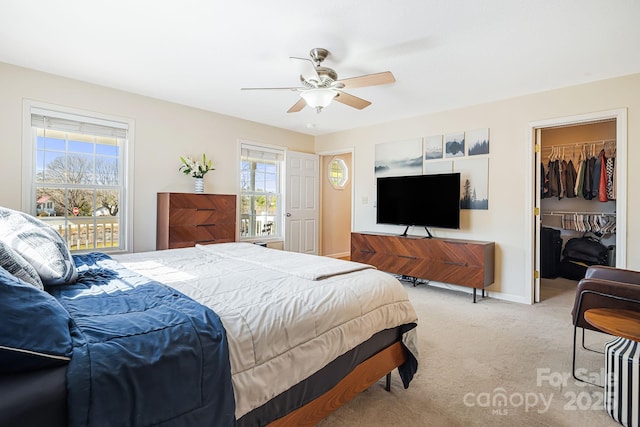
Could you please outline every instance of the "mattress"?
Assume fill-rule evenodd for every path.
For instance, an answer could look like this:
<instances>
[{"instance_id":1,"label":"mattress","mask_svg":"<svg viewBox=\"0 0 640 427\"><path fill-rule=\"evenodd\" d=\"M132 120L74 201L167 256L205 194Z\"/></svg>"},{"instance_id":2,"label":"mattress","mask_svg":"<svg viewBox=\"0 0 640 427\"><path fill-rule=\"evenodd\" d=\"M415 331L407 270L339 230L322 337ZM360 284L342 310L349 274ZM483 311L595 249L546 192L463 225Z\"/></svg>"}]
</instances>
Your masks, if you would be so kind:
<instances>
[{"instance_id":1,"label":"mattress","mask_svg":"<svg viewBox=\"0 0 640 427\"><path fill-rule=\"evenodd\" d=\"M168 285L214 310L219 316L227 332L237 419L260 407L321 370L335 360L370 339L378 332L417 323L417 317L403 286L392 276L366 265L323 257L280 251L246 243L226 243L206 246L113 256L127 268ZM416 356L415 329L402 333L403 344Z\"/></svg>"}]
</instances>

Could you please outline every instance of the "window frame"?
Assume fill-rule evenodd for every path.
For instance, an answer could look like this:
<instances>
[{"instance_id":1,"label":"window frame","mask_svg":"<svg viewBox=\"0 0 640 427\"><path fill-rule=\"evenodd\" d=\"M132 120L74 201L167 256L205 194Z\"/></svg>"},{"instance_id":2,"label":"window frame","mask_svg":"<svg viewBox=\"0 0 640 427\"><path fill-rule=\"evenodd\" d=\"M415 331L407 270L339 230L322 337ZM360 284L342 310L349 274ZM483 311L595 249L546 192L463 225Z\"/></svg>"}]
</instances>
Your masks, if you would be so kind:
<instances>
[{"instance_id":1,"label":"window frame","mask_svg":"<svg viewBox=\"0 0 640 427\"><path fill-rule=\"evenodd\" d=\"M237 176L238 195L237 200L237 217L238 230L237 230L239 241L252 242L284 241L284 227L283 212L285 200L284 194L285 188L285 168L286 148L279 146L266 144L243 140L239 140L238 143L237 165L238 169ZM278 186L279 191L275 193L258 193L254 191L244 192L241 185L242 175L242 161L243 157L242 153L243 147L258 151L263 151L266 153L274 153L282 157L278 160L281 164L277 167L278 181ZM242 197L246 195L251 196L262 195L275 196L277 201L276 213L274 215L276 234L270 235L242 236Z\"/></svg>"},{"instance_id":2,"label":"window frame","mask_svg":"<svg viewBox=\"0 0 640 427\"><path fill-rule=\"evenodd\" d=\"M23 121L22 144L22 211L36 216L36 206L33 202L36 198L34 178L35 170L36 149L33 139L31 117L35 110L45 110L56 116L63 118L69 116L86 118L87 122L101 123L101 121L122 123L127 126L127 137L122 146L122 164L120 165L122 181L122 205L119 210L119 225L122 229L121 235L122 241L118 249L103 251L111 253L133 252L133 169L130 165L134 165L133 150L135 131L135 121L132 119L85 110L25 99L23 103L22 117ZM73 253L88 252L79 250Z\"/></svg>"},{"instance_id":3,"label":"window frame","mask_svg":"<svg viewBox=\"0 0 640 427\"><path fill-rule=\"evenodd\" d=\"M339 190L344 190L346 186L349 181L349 167L346 162L342 157L338 156L334 156L328 163L327 168L327 178L329 182L330 182L334 189ZM343 179L341 183L334 182L333 177L333 166L334 162L341 165L341 172L343 176Z\"/></svg>"}]
</instances>

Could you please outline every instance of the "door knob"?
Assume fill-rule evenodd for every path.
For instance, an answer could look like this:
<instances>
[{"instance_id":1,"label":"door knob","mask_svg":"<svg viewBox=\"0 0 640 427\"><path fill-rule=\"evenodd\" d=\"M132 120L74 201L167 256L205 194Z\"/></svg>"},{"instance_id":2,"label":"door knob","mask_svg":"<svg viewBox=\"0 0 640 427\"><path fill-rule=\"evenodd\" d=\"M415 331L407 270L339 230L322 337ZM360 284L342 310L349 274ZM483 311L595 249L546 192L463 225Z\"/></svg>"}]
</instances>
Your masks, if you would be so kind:
<instances>
[{"instance_id":1,"label":"door knob","mask_svg":"<svg viewBox=\"0 0 640 427\"><path fill-rule=\"evenodd\" d=\"M286 213L286 217L291 217L291 214L290 213Z\"/></svg>"}]
</instances>

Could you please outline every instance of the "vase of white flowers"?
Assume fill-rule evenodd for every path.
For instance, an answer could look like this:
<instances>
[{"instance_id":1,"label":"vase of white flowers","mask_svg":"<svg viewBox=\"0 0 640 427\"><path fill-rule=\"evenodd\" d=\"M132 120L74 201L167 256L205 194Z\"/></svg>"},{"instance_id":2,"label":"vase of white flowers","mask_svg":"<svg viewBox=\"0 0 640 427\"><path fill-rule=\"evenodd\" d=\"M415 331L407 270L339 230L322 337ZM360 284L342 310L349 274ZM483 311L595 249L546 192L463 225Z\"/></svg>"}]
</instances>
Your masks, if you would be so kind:
<instances>
[{"instance_id":1,"label":"vase of white flowers","mask_svg":"<svg viewBox=\"0 0 640 427\"><path fill-rule=\"evenodd\" d=\"M182 163L179 169L181 171L185 174L195 178L195 193L204 193L204 175L211 170L215 170L212 166L211 160L207 160L206 155L202 154L202 160L195 160L190 157L179 157Z\"/></svg>"}]
</instances>

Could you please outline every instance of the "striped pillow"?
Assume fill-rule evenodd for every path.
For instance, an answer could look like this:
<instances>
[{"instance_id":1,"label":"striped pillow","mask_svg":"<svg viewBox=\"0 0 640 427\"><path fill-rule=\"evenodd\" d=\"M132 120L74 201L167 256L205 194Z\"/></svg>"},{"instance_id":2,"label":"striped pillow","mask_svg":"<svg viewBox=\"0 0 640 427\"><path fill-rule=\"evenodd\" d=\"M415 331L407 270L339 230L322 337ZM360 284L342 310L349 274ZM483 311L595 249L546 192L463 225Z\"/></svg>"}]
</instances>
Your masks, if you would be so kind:
<instances>
[{"instance_id":1,"label":"striped pillow","mask_svg":"<svg viewBox=\"0 0 640 427\"><path fill-rule=\"evenodd\" d=\"M16 277L32 285L41 290L44 290L43 284L35 268L30 264L21 256L4 242L0 240L0 266Z\"/></svg>"},{"instance_id":2,"label":"striped pillow","mask_svg":"<svg viewBox=\"0 0 640 427\"><path fill-rule=\"evenodd\" d=\"M44 285L57 285L76 282L77 272L68 247L58 232L33 216L6 208L0 206L0 240L9 246L35 268Z\"/></svg>"}]
</instances>

